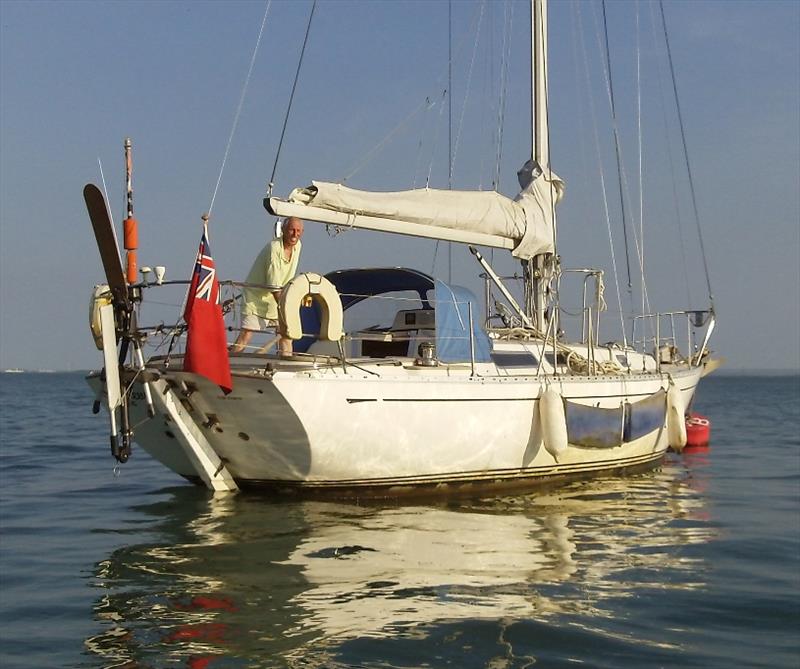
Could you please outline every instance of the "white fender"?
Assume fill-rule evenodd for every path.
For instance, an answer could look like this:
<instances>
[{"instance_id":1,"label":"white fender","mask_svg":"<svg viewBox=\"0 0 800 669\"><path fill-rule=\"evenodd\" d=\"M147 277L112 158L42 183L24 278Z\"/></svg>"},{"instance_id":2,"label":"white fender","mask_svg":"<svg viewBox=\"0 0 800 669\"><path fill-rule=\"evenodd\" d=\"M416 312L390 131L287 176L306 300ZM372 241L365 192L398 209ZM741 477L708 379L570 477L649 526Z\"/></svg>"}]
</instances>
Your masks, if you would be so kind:
<instances>
[{"instance_id":1,"label":"white fender","mask_svg":"<svg viewBox=\"0 0 800 669\"><path fill-rule=\"evenodd\" d=\"M89 321L91 332L98 350L103 350L102 328L101 321L100 308L105 305L110 305L112 302L112 296L108 285L104 284L94 286L90 302Z\"/></svg>"},{"instance_id":2,"label":"white fender","mask_svg":"<svg viewBox=\"0 0 800 669\"><path fill-rule=\"evenodd\" d=\"M543 446L543 434L541 413L539 407L539 401L535 400L532 407L531 426L527 444L523 454L522 463L522 467L528 467L537 454Z\"/></svg>"},{"instance_id":3,"label":"white fender","mask_svg":"<svg viewBox=\"0 0 800 669\"><path fill-rule=\"evenodd\" d=\"M565 452L568 444L568 440L566 420L563 399L559 393L552 389L547 389L539 398L538 407L545 449L555 457Z\"/></svg>"},{"instance_id":4,"label":"white fender","mask_svg":"<svg viewBox=\"0 0 800 669\"><path fill-rule=\"evenodd\" d=\"M320 305L322 315L320 333L319 337L323 340L338 341L343 337L343 314L341 300L337 291L331 282L319 274L308 272L297 276L283 288L280 301L279 318L279 326L280 332L283 336L293 340L299 340L303 335L300 314L300 309L306 298L310 297Z\"/></svg>"},{"instance_id":5,"label":"white fender","mask_svg":"<svg viewBox=\"0 0 800 669\"><path fill-rule=\"evenodd\" d=\"M682 396L676 385L671 384L667 393L667 432L669 441L669 445L673 450L680 451L685 447L687 440L685 412L685 408Z\"/></svg>"}]
</instances>

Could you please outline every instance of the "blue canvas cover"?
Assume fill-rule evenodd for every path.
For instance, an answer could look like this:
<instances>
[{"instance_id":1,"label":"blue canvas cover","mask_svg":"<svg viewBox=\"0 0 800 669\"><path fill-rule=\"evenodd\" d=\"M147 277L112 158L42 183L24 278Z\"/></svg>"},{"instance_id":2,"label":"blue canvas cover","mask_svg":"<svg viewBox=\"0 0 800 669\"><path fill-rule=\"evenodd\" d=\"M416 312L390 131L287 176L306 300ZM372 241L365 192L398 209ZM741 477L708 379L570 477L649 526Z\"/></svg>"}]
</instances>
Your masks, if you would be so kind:
<instances>
[{"instance_id":1,"label":"blue canvas cover","mask_svg":"<svg viewBox=\"0 0 800 669\"><path fill-rule=\"evenodd\" d=\"M491 346L488 337L479 324L478 307L476 298L468 289L458 286L451 286L439 280L435 280L436 357L442 362L448 363L467 362L471 361L469 325L469 304L472 304L475 362L489 362Z\"/></svg>"},{"instance_id":2,"label":"blue canvas cover","mask_svg":"<svg viewBox=\"0 0 800 669\"><path fill-rule=\"evenodd\" d=\"M584 447L601 448L615 447L646 435L664 426L666 407L666 391L660 390L635 403L627 403L617 408L602 408L583 405L565 400L565 409L569 443Z\"/></svg>"},{"instance_id":3,"label":"blue canvas cover","mask_svg":"<svg viewBox=\"0 0 800 669\"><path fill-rule=\"evenodd\" d=\"M665 390L660 390L650 396L634 403L626 405L626 419L624 433L624 441L629 442L646 435L658 429L663 428L666 418L666 394Z\"/></svg>"},{"instance_id":4,"label":"blue canvas cover","mask_svg":"<svg viewBox=\"0 0 800 669\"><path fill-rule=\"evenodd\" d=\"M339 292L345 310L367 297L394 291L408 290L417 292L423 305L428 305L427 291L435 287L436 356L442 363L470 362L469 304L472 303L475 362L489 362L491 347L488 337L479 324L480 319L477 298L468 289L457 286L450 286L423 273L405 268L377 268L372 269L340 270L326 275ZM308 334L294 344L294 351L305 352L316 339L321 320L320 308L315 302L309 307L301 307L300 314L303 332Z\"/></svg>"},{"instance_id":5,"label":"blue canvas cover","mask_svg":"<svg viewBox=\"0 0 800 669\"><path fill-rule=\"evenodd\" d=\"M434 279L428 275L413 269L397 267L387 268L366 268L339 270L324 275L335 287L340 296L343 311L369 297L395 291L410 291L417 292L423 305L428 306L427 292L434 287ZM294 351L305 353L316 339L320 330L321 314L319 305L315 302L309 307L301 307L300 314L302 329L306 336L294 343Z\"/></svg>"},{"instance_id":6,"label":"blue canvas cover","mask_svg":"<svg viewBox=\"0 0 800 669\"><path fill-rule=\"evenodd\" d=\"M434 279L428 275L416 270L400 267L385 268L336 270L325 275L328 280L335 286L341 298L343 310L347 310L352 305L371 296L398 291L408 291L417 292L424 305L428 291L434 287Z\"/></svg>"},{"instance_id":7,"label":"blue canvas cover","mask_svg":"<svg viewBox=\"0 0 800 669\"><path fill-rule=\"evenodd\" d=\"M624 415L623 405L617 408L601 408L579 404L565 400L565 410L569 443L579 446L595 448L609 448L621 445L623 441Z\"/></svg>"}]
</instances>

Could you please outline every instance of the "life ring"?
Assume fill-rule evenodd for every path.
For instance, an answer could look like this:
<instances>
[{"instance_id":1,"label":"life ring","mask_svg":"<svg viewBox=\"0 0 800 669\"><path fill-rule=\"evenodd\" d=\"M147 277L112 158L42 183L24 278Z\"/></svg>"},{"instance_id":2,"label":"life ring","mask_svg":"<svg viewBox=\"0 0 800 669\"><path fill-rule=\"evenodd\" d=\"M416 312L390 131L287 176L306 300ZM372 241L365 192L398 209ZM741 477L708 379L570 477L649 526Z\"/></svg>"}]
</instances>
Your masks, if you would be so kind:
<instances>
[{"instance_id":1,"label":"life ring","mask_svg":"<svg viewBox=\"0 0 800 669\"><path fill-rule=\"evenodd\" d=\"M343 335L343 311L340 297L334 285L327 279L319 274L308 272L297 276L284 287L281 293L279 315L279 329L282 336L296 341L303 337L300 310L308 297L317 302L321 310L321 323L319 336L320 340L339 341Z\"/></svg>"},{"instance_id":2,"label":"life ring","mask_svg":"<svg viewBox=\"0 0 800 669\"><path fill-rule=\"evenodd\" d=\"M89 321L91 332L96 346L98 350L103 350L102 331L100 312L102 306L112 304L112 294L108 285L104 284L94 286L90 302Z\"/></svg>"}]
</instances>

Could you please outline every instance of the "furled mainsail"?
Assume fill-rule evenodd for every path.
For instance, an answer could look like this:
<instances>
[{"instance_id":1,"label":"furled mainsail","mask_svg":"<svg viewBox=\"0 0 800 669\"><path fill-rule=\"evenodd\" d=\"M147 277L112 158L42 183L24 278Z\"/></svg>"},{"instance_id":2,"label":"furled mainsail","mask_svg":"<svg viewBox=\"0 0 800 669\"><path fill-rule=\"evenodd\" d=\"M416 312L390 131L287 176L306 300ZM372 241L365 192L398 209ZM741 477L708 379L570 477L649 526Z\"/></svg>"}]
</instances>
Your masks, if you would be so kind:
<instances>
[{"instance_id":1,"label":"furled mainsail","mask_svg":"<svg viewBox=\"0 0 800 669\"><path fill-rule=\"evenodd\" d=\"M339 184L315 181L308 187L294 189L286 200L270 197L265 204L272 213L281 216L293 215L312 221L503 248L509 249L516 258L525 259L541 253L554 252L554 219L555 205L563 195L564 183L552 172L547 175L540 173L521 182L526 184L514 200L494 191L463 191L426 189L392 192L375 192L358 190Z\"/></svg>"}]
</instances>

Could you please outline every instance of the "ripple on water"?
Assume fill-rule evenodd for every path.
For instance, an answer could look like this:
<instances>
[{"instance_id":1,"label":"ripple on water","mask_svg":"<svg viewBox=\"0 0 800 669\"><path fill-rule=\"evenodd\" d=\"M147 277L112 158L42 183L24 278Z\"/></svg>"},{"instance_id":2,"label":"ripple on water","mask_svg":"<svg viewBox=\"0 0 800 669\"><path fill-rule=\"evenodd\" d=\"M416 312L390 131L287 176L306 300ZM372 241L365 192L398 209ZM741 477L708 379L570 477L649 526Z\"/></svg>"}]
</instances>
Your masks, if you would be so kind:
<instances>
[{"instance_id":1,"label":"ripple on water","mask_svg":"<svg viewBox=\"0 0 800 669\"><path fill-rule=\"evenodd\" d=\"M54 376L44 385L27 380L27 392L0 391L15 411L4 411L0 474L15 484L0 486L2 581L0 632L4 667L76 666L407 667L654 666L709 667L750 666L795 667L800 656L796 634L799 602L797 509L799 470L794 427L785 422L754 432L752 421L775 416L766 400L745 418L735 407L753 387L711 383L702 389L713 399L714 442L708 452L669 456L661 471L627 479L574 484L544 494L415 506L298 502L276 503L245 495L214 498L164 471L138 450L115 478L103 418L91 415L80 375ZM49 413L30 404L52 391ZM757 464L752 456L759 436Z\"/></svg>"}]
</instances>

